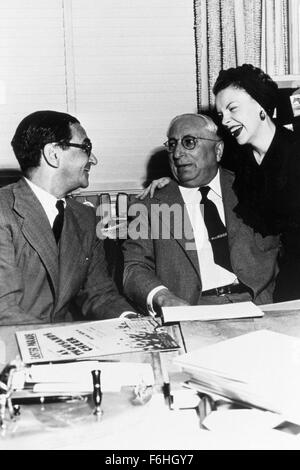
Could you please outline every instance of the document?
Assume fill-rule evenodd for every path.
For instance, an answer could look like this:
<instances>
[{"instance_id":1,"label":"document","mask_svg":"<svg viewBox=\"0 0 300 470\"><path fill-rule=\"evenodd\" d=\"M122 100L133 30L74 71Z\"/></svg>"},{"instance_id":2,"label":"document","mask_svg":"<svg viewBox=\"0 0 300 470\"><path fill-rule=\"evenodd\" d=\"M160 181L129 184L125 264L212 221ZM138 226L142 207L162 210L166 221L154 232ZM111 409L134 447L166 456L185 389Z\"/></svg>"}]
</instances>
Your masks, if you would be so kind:
<instances>
[{"instance_id":1,"label":"document","mask_svg":"<svg viewBox=\"0 0 300 470\"><path fill-rule=\"evenodd\" d=\"M164 328L157 329L157 323L149 317L134 319L114 319L82 323L76 322L66 326L56 326L24 331L15 332L23 362L27 364L47 362L68 361L96 358L104 356L132 352L143 351L148 352L164 350L174 350L179 348L178 344L167 332Z\"/></svg>"},{"instance_id":2,"label":"document","mask_svg":"<svg viewBox=\"0 0 300 470\"><path fill-rule=\"evenodd\" d=\"M243 318L262 317L264 314L262 310L257 307L254 303L247 301L247 302L232 303L228 304L218 305L181 306L169 307L162 307L162 311L164 323L187 321L206 321Z\"/></svg>"},{"instance_id":3,"label":"document","mask_svg":"<svg viewBox=\"0 0 300 470\"><path fill-rule=\"evenodd\" d=\"M190 376L194 383L198 384L200 390L210 393L214 393L232 400L281 414L285 420L293 423L300 424L300 339L286 335L266 330L260 330L217 343L177 357L174 362L182 367Z\"/></svg>"}]
</instances>

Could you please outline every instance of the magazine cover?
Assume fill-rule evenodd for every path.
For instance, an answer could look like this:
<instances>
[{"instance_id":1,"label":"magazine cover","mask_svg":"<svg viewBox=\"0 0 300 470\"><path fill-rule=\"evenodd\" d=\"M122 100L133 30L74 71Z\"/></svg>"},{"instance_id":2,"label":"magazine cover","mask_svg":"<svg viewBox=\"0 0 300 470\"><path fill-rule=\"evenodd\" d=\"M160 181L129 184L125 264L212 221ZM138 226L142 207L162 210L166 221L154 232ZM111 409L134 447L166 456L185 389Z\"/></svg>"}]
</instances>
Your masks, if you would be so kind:
<instances>
[{"instance_id":1,"label":"magazine cover","mask_svg":"<svg viewBox=\"0 0 300 470\"><path fill-rule=\"evenodd\" d=\"M163 327L157 329L157 323L149 317L136 319L116 319L83 323L75 323L71 325L50 327L17 332L16 335L22 359L26 363L36 363L54 361L65 361L79 359L93 358L101 356L140 351L170 350L179 348L178 344L167 332Z\"/></svg>"}]
</instances>

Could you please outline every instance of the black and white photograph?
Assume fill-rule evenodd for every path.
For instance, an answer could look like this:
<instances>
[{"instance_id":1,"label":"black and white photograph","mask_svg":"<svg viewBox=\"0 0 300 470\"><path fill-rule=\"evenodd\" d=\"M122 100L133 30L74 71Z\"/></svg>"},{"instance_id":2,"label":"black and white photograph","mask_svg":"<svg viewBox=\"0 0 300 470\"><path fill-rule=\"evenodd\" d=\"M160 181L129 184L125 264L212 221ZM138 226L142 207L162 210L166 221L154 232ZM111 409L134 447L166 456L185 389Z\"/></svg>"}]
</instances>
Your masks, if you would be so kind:
<instances>
[{"instance_id":1,"label":"black and white photograph","mask_svg":"<svg viewBox=\"0 0 300 470\"><path fill-rule=\"evenodd\" d=\"M142 468L146 465L199 465L204 451L227 450L300 450L300 0L0 0L0 450L98 451L100 464Z\"/></svg>"}]
</instances>

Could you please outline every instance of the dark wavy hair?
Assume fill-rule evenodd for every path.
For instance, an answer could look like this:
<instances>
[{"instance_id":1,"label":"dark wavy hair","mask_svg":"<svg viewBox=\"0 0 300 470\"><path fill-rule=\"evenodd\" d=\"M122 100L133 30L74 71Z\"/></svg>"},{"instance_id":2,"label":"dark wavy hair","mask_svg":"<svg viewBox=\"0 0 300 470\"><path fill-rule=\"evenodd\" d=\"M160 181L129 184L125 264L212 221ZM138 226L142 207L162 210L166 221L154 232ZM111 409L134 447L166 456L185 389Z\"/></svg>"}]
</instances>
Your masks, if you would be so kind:
<instances>
[{"instance_id":1,"label":"dark wavy hair","mask_svg":"<svg viewBox=\"0 0 300 470\"><path fill-rule=\"evenodd\" d=\"M264 108L267 113L272 117L275 108L278 102L278 85L270 76L261 70L261 69L250 64L244 64L238 67L220 71L213 88L213 92L216 96L221 91L230 86L243 89Z\"/></svg>"},{"instance_id":2,"label":"dark wavy hair","mask_svg":"<svg viewBox=\"0 0 300 470\"><path fill-rule=\"evenodd\" d=\"M76 118L66 113L48 110L41 110L33 113L25 117L18 126L11 142L12 147L19 164L24 175L28 175L32 169L40 166L41 151L47 143L55 142L60 144L63 148L63 142L68 143L71 138L71 134L70 124L80 123Z\"/></svg>"}]
</instances>

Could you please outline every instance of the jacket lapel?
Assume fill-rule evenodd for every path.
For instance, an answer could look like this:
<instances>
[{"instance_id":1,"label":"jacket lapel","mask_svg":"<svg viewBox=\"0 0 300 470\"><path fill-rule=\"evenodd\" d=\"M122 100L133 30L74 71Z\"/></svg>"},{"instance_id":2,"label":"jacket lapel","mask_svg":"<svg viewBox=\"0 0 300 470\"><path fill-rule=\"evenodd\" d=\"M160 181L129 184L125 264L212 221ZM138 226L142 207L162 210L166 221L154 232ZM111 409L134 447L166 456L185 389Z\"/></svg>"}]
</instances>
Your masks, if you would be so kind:
<instances>
[{"instance_id":1,"label":"jacket lapel","mask_svg":"<svg viewBox=\"0 0 300 470\"><path fill-rule=\"evenodd\" d=\"M180 207L182 216L179 220L181 224L181 227L175 227L171 221L170 228L166 226L167 232L169 231L172 238L181 246L183 251L192 264L200 279L200 271L198 257L195 245L195 241L193 233L193 229L181 194L178 185L175 181L171 181L164 189L155 193L155 198L159 204L165 204L170 207L172 206L176 206ZM166 225L164 221L160 218L161 223ZM180 232L181 236L176 236L177 232ZM186 249L190 247L192 249Z\"/></svg>"},{"instance_id":2,"label":"jacket lapel","mask_svg":"<svg viewBox=\"0 0 300 470\"><path fill-rule=\"evenodd\" d=\"M220 180L224 210L226 226L228 235L229 246L233 246L232 245L233 240L237 233L240 224L238 220L234 215L233 209L237 204L237 198L232 188L234 180L234 174L221 168L220 169Z\"/></svg>"},{"instance_id":3,"label":"jacket lapel","mask_svg":"<svg viewBox=\"0 0 300 470\"><path fill-rule=\"evenodd\" d=\"M21 179L16 185L13 190L15 198L13 210L23 219L21 230L25 238L39 255L49 275L52 284L55 297L57 297L59 272L58 265L58 249L46 214L42 206L24 179Z\"/></svg>"}]
</instances>

